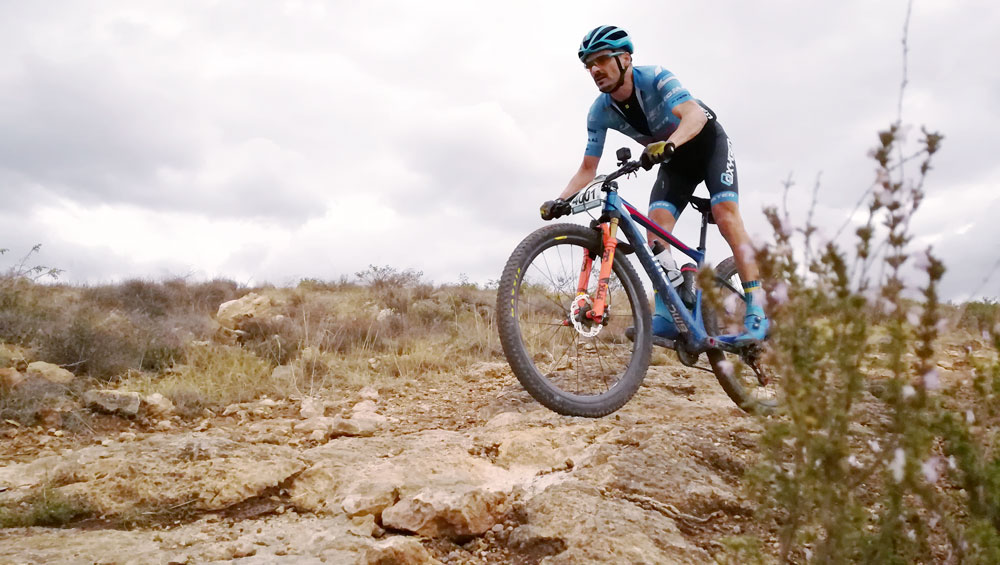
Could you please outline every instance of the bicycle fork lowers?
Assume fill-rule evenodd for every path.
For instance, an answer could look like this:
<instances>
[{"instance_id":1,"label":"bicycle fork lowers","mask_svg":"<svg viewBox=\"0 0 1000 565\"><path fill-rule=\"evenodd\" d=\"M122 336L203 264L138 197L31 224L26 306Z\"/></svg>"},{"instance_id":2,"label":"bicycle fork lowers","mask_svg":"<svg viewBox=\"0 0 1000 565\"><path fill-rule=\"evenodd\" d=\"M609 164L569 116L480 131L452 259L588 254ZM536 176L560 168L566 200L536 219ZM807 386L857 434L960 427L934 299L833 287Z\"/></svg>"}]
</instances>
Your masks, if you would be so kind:
<instances>
[{"instance_id":1,"label":"bicycle fork lowers","mask_svg":"<svg viewBox=\"0 0 1000 565\"><path fill-rule=\"evenodd\" d=\"M597 288L590 308L585 310L589 279L593 264L593 257L584 253L583 262L577 287L577 298L574 304L574 310L580 313L574 313L574 319L582 323L597 325L603 324L607 305L608 289L614 257L618 243L617 236L619 217L612 217L610 221L601 224L603 250Z\"/></svg>"}]
</instances>

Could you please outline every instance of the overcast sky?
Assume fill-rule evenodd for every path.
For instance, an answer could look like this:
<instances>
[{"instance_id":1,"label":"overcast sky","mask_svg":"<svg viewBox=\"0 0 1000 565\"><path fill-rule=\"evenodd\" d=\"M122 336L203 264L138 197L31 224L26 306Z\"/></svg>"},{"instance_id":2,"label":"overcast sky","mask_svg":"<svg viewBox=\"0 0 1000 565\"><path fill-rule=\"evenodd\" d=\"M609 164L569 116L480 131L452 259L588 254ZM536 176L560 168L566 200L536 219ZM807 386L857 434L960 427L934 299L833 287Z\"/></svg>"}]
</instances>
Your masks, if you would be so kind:
<instances>
[{"instance_id":1,"label":"overcast sky","mask_svg":"<svg viewBox=\"0 0 1000 565\"><path fill-rule=\"evenodd\" d=\"M741 208L750 232L762 240L769 232L760 209L781 202L783 180L793 175L789 206L795 220L804 221L815 179L822 174L815 222L832 237L873 179L874 165L866 154L897 113L905 0L816 2L572 2L188 1L16 2L0 1L0 247L10 248L0 267L40 242L38 262L62 268L69 282L94 283L138 277L225 277L249 284L293 284L302 278L336 279L375 264L417 269L435 283L495 279L516 242L542 224L537 205L559 194L583 157L586 112L598 92L575 56L579 41L590 28L608 23L626 28L635 39L635 64L663 65L718 114L734 143L740 177ZM1000 164L994 155L1000 123L1000 6L993 0L916 0L913 8L904 122L941 131L946 137L927 184L928 197L914 222L914 250L931 244L947 262L944 297L961 300L978 288L1000 255ZM645 207L653 174L623 183L623 197ZM615 148L638 144L610 132L601 169L612 169ZM697 218L687 213L678 224L681 238L697 238ZM710 240L710 255L716 262L731 254L721 238ZM978 293L1000 297L999 272Z\"/></svg>"}]
</instances>

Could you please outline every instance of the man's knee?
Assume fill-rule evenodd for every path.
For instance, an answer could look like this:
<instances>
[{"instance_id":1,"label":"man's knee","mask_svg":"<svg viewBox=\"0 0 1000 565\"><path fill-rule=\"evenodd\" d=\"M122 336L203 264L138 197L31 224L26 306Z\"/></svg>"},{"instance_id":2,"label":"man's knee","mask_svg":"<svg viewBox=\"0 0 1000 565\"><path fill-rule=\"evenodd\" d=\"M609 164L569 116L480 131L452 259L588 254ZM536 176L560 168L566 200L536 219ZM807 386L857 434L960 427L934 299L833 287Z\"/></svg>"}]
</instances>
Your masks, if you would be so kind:
<instances>
[{"instance_id":1,"label":"man's knee","mask_svg":"<svg viewBox=\"0 0 1000 565\"><path fill-rule=\"evenodd\" d=\"M734 202L726 202L715 205L712 211L715 221L723 235L726 235L742 228L743 224L738 207Z\"/></svg>"}]
</instances>

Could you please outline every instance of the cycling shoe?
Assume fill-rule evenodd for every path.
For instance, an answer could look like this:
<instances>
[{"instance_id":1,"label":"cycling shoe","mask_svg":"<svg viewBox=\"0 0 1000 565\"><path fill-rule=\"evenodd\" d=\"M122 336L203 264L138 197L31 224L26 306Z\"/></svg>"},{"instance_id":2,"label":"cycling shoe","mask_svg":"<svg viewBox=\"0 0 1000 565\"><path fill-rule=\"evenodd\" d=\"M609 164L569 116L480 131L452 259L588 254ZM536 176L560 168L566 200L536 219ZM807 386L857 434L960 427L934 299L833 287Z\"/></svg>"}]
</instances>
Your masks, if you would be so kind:
<instances>
[{"instance_id":1,"label":"cycling shoe","mask_svg":"<svg viewBox=\"0 0 1000 565\"><path fill-rule=\"evenodd\" d=\"M760 306L755 304L748 305L744 321L746 333L750 338L756 341L763 341L767 337L770 326L770 323Z\"/></svg>"},{"instance_id":2,"label":"cycling shoe","mask_svg":"<svg viewBox=\"0 0 1000 565\"><path fill-rule=\"evenodd\" d=\"M745 329L744 333L731 336L720 336L719 339L727 343L735 345L742 345L765 340L768 335L770 327L770 323L760 306L755 304L748 304L744 321Z\"/></svg>"}]
</instances>

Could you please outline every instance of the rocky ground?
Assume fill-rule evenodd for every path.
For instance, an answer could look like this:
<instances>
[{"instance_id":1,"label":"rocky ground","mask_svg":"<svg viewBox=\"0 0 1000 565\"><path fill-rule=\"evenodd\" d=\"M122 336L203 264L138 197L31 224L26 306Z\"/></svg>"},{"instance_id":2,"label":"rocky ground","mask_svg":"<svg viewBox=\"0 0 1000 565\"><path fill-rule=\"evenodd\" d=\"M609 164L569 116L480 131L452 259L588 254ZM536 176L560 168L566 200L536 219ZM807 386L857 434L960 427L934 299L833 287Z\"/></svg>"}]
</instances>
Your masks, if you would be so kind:
<instances>
[{"instance_id":1,"label":"rocky ground","mask_svg":"<svg viewBox=\"0 0 1000 565\"><path fill-rule=\"evenodd\" d=\"M219 416L196 419L101 416L85 434L5 425L0 466L0 503L60 496L88 510L66 528L0 528L0 563L200 563L221 561L247 563L708 563L721 549L718 539L751 529L750 506L741 495L739 479L753 459L758 425L731 403L710 373L687 368L670 359L652 369L636 397L615 415L595 420L559 416L541 407L523 391L504 363L481 363L465 373L385 391L369 388L350 398L262 401L230 407Z\"/></svg>"}]
</instances>

